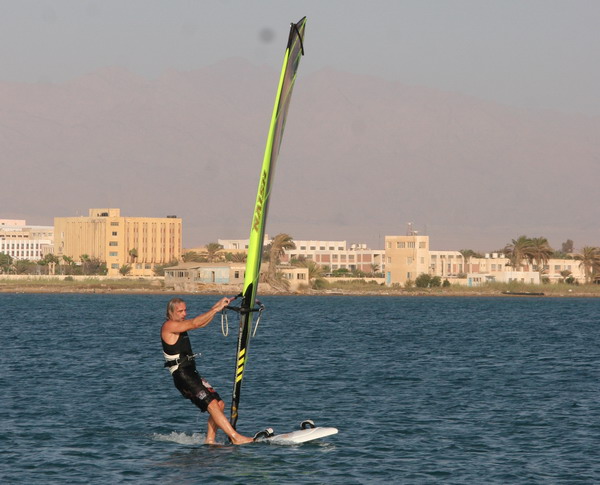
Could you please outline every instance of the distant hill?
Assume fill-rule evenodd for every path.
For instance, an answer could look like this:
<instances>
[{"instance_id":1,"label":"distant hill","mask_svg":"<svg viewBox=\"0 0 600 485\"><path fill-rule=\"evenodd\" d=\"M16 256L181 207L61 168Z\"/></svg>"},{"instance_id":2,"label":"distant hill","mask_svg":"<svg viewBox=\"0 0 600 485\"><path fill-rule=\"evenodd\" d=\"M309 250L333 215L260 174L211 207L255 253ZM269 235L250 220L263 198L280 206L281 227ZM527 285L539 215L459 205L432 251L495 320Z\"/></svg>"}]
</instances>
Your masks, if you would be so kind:
<instances>
[{"instance_id":1,"label":"distant hill","mask_svg":"<svg viewBox=\"0 0 600 485\"><path fill-rule=\"evenodd\" d=\"M600 119L549 112L526 111L462 95L329 70L305 76L300 69L278 166L267 231L271 234L287 232L297 239L343 239L382 248L384 234L404 234L407 221L430 235L433 248L495 250L520 235L548 237L555 247L570 237L578 248L584 244L600 245L600 205L596 200L600 154ZM86 215L89 207L121 207L123 215L144 216L178 215L184 219L184 245L195 246L223 238L247 238L278 73L237 58L192 72L168 72L151 81L119 68L104 69L62 84L30 84L0 83L0 155L1 165L0 218L23 218L34 224L51 224L54 216Z\"/></svg>"}]
</instances>

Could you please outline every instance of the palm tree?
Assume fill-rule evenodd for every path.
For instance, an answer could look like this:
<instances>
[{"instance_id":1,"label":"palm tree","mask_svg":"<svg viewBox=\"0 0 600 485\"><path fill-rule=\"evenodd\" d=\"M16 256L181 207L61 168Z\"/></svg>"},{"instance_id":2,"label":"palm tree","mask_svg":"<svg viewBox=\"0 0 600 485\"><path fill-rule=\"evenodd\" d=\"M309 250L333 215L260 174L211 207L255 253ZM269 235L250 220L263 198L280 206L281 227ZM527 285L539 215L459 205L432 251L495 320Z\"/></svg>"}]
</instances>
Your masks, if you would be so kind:
<instances>
[{"instance_id":1,"label":"palm tree","mask_svg":"<svg viewBox=\"0 0 600 485\"><path fill-rule=\"evenodd\" d=\"M0 272L8 274L13 263L13 258L8 254L1 252L0 253Z\"/></svg>"},{"instance_id":2,"label":"palm tree","mask_svg":"<svg viewBox=\"0 0 600 485\"><path fill-rule=\"evenodd\" d=\"M72 269L75 264L75 261L71 257L64 255L63 254L62 259L64 263L63 268L63 275L65 269L68 268L67 273L67 274L71 274L72 273Z\"/></svg>"},{"instance_id":3,"label":"palm tree","mask_svg":"<svg viewBox=\"0 0 600 485\"><path fill-rule=\"evenodd\" d=\"M464 263L463 273L469 273L469 266L471 258L476 257L478 257L477 253L474 251L470 249L463 249L459 250L459 252L463 257Z\"/></svg>"},{"instance_id":4,"label":"palm tree","mask_svg":"<svg viewBox=\"0 0 600 485\"><path fill-rule=\"evenodd\" d=\"M546 238L542 237L528 239L528 245L525 249L526 258L533 264L537 264L539 274L542 275L544 271L544 267L552 256L554 251L550 246Z\"/></svg>"},{"instance_id":5,"label":"palm tree","mask_svg":"<svg viewBox=\"0 0 600 485\"><path fill-rule=\"evenodd\" d=\"M219 258L218 252L224 248L221 244L213 242L214 243L210 243L206 246L207 258L208 262L214 262L218 260Z\"/></svg>"},{"instance_id":6,"label":"palm tree","mask_svg":"<svg viewBox=\"0 0 600 485\"><path fill-rule=\"evenodd\" d=\"M521 266L521 262L525 259L527 254L526 251L529 245L530 241L524 234L517 239L513 239L511 243L506 246L503 251L506 255L510 262L510 266L512 266L515 271L518 271Z\"/></svg>"},{"instance_id":7,"label":"palm tree","mask_svg":"<svg viewBox=\"0 0 600 485\"><path fill-rule=\"evenodd\" d=\"M305 260L302 262L297 264L298 267L306 267L308 270L308 274L309 284L313 280L322 277L324 271L322 266L311 260Z\"/></svg>"},{"instance_id":8,"label":"palm tree","mask_svg":"<svg viewBox=\"0 0 600 485\"><path fill-rule=\"evenodd\" d=\"M587 246L582 249L581 253L574 256L576 260L580 261L579 266L584 268L585 282L586 284L592 281L594 275L600 272L600 248L596 247Z\"/></svg>"},{"instance_id":9,"label":"palm tree","mask_svg":"<svg viewBox=\"0 0 600 485\"><path fill-rule=\"evenodd\" d=\"M270 245L268 253L269 253L269 268L267 277L269 282L273 282L276 280L277 266L280 262L281 256L284 256L286 250L296 249L296 245L293 241L292 237L284 233L280 233L274 237Z\"/></svg>"},{"instance_id":10,"label":"palm tree","mask_svg":"<svg viewBox=\"0 0 600 485\"><path fill-rule=\"evenodd\" d=\"M51 275L55 274L55 269L56 265L60 261L58 257L51 253L47 253L38 263L40 265L46 267L47 274Z\"/></svg>"},{"instance_id":11,"label":"palm tree","mask_svg":"<svg viewBox=\"0 0 600 485\"><path fill-rule=\"evenodd\" d=\"M120 267L119 272L122 276L126 276L130 274L132 268L131 265L127 264L125 264Z\"/></svg>"},{"instance_id":12,"label":"palm tree","mask_svg":"<svg viewBox=\"0 0 600 485\"><path fill-rule=\"evenodd\" d=\"M562 278L562 282L565 283L567 279L573 273L569 270L562 270L560 273L560 274Z\"/></svg>"},{"instance_id":13,"label":"palm tree","mask_svg":"<svg viewBox=\"0 0 600 485\"><path fill-rule=\"evenodd\" d=\"M138 257L138 251L136 248L132 248L128 253L131 258L131 263L133 264Z\"/></svg>"},{"instance_id":14,"label":"palm tree","mask_svg":"<svg viewBox=\"0 0 600 485\"><path fill-rule=\"evenodd\" d=\"M197 252L193 251L187 251L183 253L181 257L183 262L199 262L201 257Z\"/></svg>"},{"instance_id":15,"label":"palm tree","mask_svg":"<svg viewBox=\"0 0 600 485\"><path fill-rule=\"evenodd\" d=\"M232 253L231 256L231 261L234 262L246 262L247 258L247 254L245 253L239 252L237 253Z\"/></svg>"},{"instance_id":16,"label":"palm tree","mask_svg":"<svg viewBox=\"0 0 600 485\"><path fill-rule=\"evenodd\" d=\"M83 254L79 256L82 263L82 272L84 275L88 274L88 273L90 258L88 254Z\"/></svg>"},{"instance_id":17,"label":"palm tree","mask_svg":"<svg viewBox=\"0 0 600 485\"><path fill-rule=\"evenodd\" d=\"M380 274L380 266L376 263L372 263L371 266L371 274L372 276L376 276L379 272Z\"/></svg>"}]
</instances>

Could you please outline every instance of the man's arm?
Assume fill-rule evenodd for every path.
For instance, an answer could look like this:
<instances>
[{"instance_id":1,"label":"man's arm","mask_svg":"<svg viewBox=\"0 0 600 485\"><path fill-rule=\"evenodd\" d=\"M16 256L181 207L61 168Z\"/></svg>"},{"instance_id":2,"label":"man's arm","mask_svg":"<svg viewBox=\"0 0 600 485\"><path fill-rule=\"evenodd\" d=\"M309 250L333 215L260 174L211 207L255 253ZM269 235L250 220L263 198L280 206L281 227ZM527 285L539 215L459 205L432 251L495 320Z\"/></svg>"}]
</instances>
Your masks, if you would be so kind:
<instances>
[{"instance_id":1,"label":"man's arm","mask_svg":"<svg viewBox=\"0 0 600 485\"><path fill-rule=\"evenodd\" d=\"M215 304L210 310L191 319L180 321L169 320L164 324L162 329L163 333L172 334L179 334L192 329L205 327L211 322L215 315L228 305L232 301L228 298L224 297Z\"/></svg>"},{"instance_id":2,"label":"man's arm","mask_svg":"<svg viewBox=\"0 0 600 485\"><path fill-rule=\"evenodd\" d=\"M212 320L217 313L221 311L230 303L230 298L224 297L215 304L209 311L198 316L191 320L192 324L192 328L200 328L208 325Z\"/></svg>"}]
</instances>

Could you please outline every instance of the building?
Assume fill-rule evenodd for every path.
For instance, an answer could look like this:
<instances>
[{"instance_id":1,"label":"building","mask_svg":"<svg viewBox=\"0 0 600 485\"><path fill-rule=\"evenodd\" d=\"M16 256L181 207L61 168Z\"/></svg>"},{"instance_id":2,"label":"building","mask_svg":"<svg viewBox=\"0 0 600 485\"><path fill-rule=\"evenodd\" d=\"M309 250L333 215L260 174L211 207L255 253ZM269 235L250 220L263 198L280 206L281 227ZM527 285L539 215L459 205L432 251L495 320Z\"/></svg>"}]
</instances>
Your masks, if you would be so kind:
<instances>
[{"instance_id":1,"label":"building","mask_svg":"<svg viewBox=\"0 0 600 485\"><path fill-rule=\"evenodd\" d=\"M189 262L181 263L176 266L165 268L165 287L174 289L178 291L198 291L202 286L211 284L222 285L238 285L241 292L245 276L245 263L234 263L228 262L206 263ZM296 291L308 285L308 268L282 267L280 270L283 276L289 283L290 291ZM268 265L262 265L261 274L265 271Z\"/></svg>"},{"instance_id":2,"label":"building","mask_svg":"<svg viewBox=\"0 0 600 485\"><path fill-rule=\"evenodd\" d=\"M56 217L54 221L55 239L55 253L58 257L67 256L78 262L85 255L106 262L109 276L118 276L123 266L128 265L132 268L129 274L133 276L153 276L155 266L167 264L180 259L182 251L182 220L173 215L161 218L143 217L125 217L120 215L120 209L112 208L89 209L88 217Z\"/></svg>"},{"instance_id":3,"label":"building","mask_svg":"<svg viewBox=\"0 0 600 485\"><path fill-rule=\"evenodd\" d=\"M238 252L243 251L247 252L249 245L249 239L218 239L217 242L222 246L224 251ZM265 246L270 244L271 240L268 234L264 234L263 245Z\"/></svg>"},{"instance_id":4,"label":"building","mask_svg":"<svg viewBox=\"0 0 600 485\"><path fill-rule=\"evenodd\" d=\"M289 263L293 260L304 259L313 261L322 267L326 267L333 271L340 269L346 269L350 271L361 271L366 273L383 272L385 266L384 251L369 249L366 244L352 244L349 248L346 241L293 240L297 248L287 251L281 258L281 264ZM223 240L219 239L218 243L222 245L225 251L230 250L234 251L248 248L249 240ZM271 243L269 237L265 236L265 246Z\"/></svg>"},{"instance_id":5,"label":"building","mask_svg":"<svg viewBox=\"0 0 600 485\"><path fill-rule=\"evenodd\" d=\"M176 266L165 268L165 287L174 289L177 291L197 291L199 287L204 284L223 284L242 285L244 280L245 268L245 263L229 263L225 262L213 263L209 263L187 262L188 263L180 263Z\"/></svg>"},{"instance_id":6,"label":"building","mask_svg":"<svg viewBox=\"0 0 600 485\"><path fill-rule=\"evenodd\" d=\"M15 260L21 260L38 261L52 251L52 247L54 235L54 228L51 226L37 226L27 225L25 220L20 220L0 219L0 252L8 255Z\"/></svg>"},{"instance_id":7,"label":"building","mask_svg":"<svg viewBox=\"0 0 600 485\"><path fill-rule=\"evenodd\" d=\"M386 285L399 284L403 286L409 281L415 281L420 274L430 274L431 264L431 257L429 249L429 237L419 235L415 232L408 235L402 236L385 236L385 271Z\"/></svg>"},{"instance_id":8,"label":"building","mask_svg":"<svg viewBox=\"0 0 600 485\"><path fill-rule=\"evenodd\" d=\"M385 267L384 254L384 250L375 250L368 248L366 244L351 244L348 248L347 241L303 240L295 240L296 249L288 251L281 259L282 263L290 262L295 259L304 259L313 261L317 264L332 271L343 269L350 271L360 271L366 273L376 273L383 272Z\"/></svg>"},{"instance_id":9,"label":"building","mask_svg":"<svg viewBox=\"0 0 600 485\"><path fill-rule=\"evenodd\" d=\"M484 275L487 281L496 282L510 282L515 281L526 283L538 284L544 280L553 283L563 282L569 276L579 283L585 283L585 275L583 269L577 260L571 259L551 259L543 266L541 275L537 265L533 265L526 261L519 267L519 271L516 271L510 264L510 260L500 253L488 253L482 258L470 258L468 263L469 271L468 278L473 278L475 274L480 277Z\"/></svg>"},{"instance_id":10,"label":"building","mask_svg":"<svg viewBox=\"0 0 600 485\"><path fill-rule=\"evenodd\" d=\"M441 278L456 277L463 274L466 270L463 255L458 251L434 251L429 251L430 259L430 269L429 274L433 276L438 276Z\"/></svg>"},{"instance_id":11,"label":"building","mask_svg":"<svg viewBox=\"0 0 600 485\"><path fill-rule=\"evenodd\" d=\"M480 258L470 257L467 261L459 251L439 251L429 250L429 236L421 236L415 233L404 236L385 236L386 286L397 284L404 286L409 280L414 282L421 273L436 276L453 284L475 286L495 282L504 283L517 282L529 284L538 284L545 280L551 283L562 282L569 276L581 284L585 281L585 275L578 261L571 259L551 259L543 266L541 274L537 266L524 261L517 270L510 265L510 260L500 253L489 253Z\"/></svg>"}]
</instances>

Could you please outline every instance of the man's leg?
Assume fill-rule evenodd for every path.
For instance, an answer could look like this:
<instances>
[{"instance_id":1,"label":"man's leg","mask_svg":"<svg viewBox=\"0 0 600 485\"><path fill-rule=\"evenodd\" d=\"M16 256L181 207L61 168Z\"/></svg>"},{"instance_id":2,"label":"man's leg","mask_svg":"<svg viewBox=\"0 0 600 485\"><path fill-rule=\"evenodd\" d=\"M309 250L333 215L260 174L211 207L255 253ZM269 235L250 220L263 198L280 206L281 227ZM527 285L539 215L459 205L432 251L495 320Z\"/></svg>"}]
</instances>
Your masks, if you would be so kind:
<instances>
[{"instance_id":1,"label":"man's leg","mask_svg":"<svg viewBox=\"0 0 600 485\"><path fill-rule=\"evenodd\" d=\"M211 438L213 443L216 435L217 428L221 428L230 439L232 443L237 445L254 442L253 438L247 437L240 434L232 427L224 413L224 402L215 399L210 402L207 409L210 415L206 438L206 443L211 443Z\"/></svg>"},{"instance_id":2,"label":"man's leg","mask_svg":"<svg viewBox=\"0 0 600 485\"><path fill-rule=\"evenodd\" d=\"M210 408L209 410L209 415L207 431L205 443L208 444L214 444L216 439L216 435L218 428L214 419L210 413ZM222 412L224 411L224 401L217 401ZM214 402L217 400L213 401Z\"/></svg>"}]
</instances>

